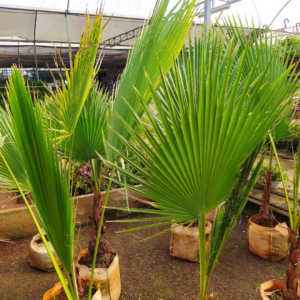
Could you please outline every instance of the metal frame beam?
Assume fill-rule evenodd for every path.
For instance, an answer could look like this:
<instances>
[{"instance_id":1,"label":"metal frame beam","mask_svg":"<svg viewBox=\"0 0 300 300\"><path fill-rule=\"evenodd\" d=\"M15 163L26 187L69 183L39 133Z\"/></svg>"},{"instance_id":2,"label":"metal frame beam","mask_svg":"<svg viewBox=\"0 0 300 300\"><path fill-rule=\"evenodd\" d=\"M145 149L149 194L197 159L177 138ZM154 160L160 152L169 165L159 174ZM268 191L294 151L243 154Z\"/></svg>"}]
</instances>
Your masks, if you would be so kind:
<instances>
[{"instance_id":1,"label":"metal frame beam","mask_svg":"<svg viewBox=\"0 0 300 300\"><path fill-rule=\"evenodd\" d=\"M204 3L204 31L207 36L209 32L209 28L211 27L210 18L211 20L211 0L205 0Z\"/></svg>"},{"instance_id":2,"label":"metal frame beam","mask_svg":"<svg viewBox=\"0 0 300 300\"><path fill-rule=\"evenodd\" d=\"M42 8L38 7L27 7L23 6L11 5L0 4L0 9L15 10L25 11L29 11L34 13L38 12L54 14L61 14L65 15L66 11L65 10L49 9ZM114 16L109 15L105 15L102 17L112 19L122 19L137 20L141 21L146 19L144 17L128 16L130 15L125 16L121 15L112 15ZM85 17L86 16L86 12L76 11L69 11L69 15L81 16ZM89 13L90 16L95 16L98 14L93 13Z\"/></svg>"},{"instance_id":3,"label":"metal frame beam","mask_svg":"<svg viewBox=\"0 0 300 300\"><path fill-rule=\"evenodd\" d=\"M68 20L69 8L70 0L68 0L67 5L66 11L65 14L66 22L67 38L68 43L69 47L69 59L70 67L71 69L72 62L71 53L71 49L70 51L71 46L69 36L69 18Z\"/></svg>"},{"instance_id":4,"label":"metal frame beam","mask_svg":"<svg viewBox=\"0 0 300 300\"><path fill-rule=\"evenodd\" d=\"M37 61L36 46L36 29L37 17L37 13L36 11L35 17L34 32L34 49L35 57L35 61L37 76L37 81L39 81L38 63Z\"/></svg>"},{"instance_id":5,"label":"metal frame beam","mask_svg":"<svg viewBox=\"0 0 300 300\"><path fill-rule=\"evenodd\" d=\"M210 19L211 14L217 13L226 9L229 9L231 4L241 1L242 0L231 0L223 1L227 3L226 4L219 6L215 7L215 0L205 0L197 4L197 6L204 4L204 11L207 4L208 9L209 7L210 12L207 11L207 15L205 21L204 19L204 24L210 25L208 24ZM121 43L126 41L137 37L139 33L143 26L142 26L126 32L111 38L104 41L102 44L106 45L109 47L115 46L116 45L120 45ZM205 17L205 12L202 12L197 15L199 17ZM212 5L213 6L212 10L210 5L208 5L208 3ZM149 22L150 24L151 22L151 18Z\"/></svg>"}]
</instances>

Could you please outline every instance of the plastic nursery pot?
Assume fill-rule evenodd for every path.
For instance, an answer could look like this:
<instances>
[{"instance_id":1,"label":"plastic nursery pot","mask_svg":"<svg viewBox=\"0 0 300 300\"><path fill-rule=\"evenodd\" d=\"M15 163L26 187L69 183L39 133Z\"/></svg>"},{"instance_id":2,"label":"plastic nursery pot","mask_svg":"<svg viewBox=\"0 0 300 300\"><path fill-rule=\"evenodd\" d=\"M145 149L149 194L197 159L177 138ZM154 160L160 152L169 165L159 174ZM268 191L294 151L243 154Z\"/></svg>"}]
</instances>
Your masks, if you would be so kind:
<instances>
[{"instance_id":1,"label":"plastic nursery pot","mask_svg":"<svg viewBox=\"0 0 300 300\"><path fill-rule=\"evenodd\" d=\"M281 182L282 181L271 181L271 189L273 190L274 189L278 189Z\"/></svg>"},{"instance_id":2,"label":"plastic nursery pot","mask_svg":"<svg viewBox=\"0 0 300 300\"><path fill-rule=\"evenodd\" d=\"M111 264L108 268L95 268L94 273L93 281L99 283L100 283L100 288L101 292L102 300L118 300L120 296L121 290L120 272L119 265L119 257L117 253L113 260ZM76 261L76 266L78 270L78 282L80 286L81 282L90 281L91 273L91 268L84 265L79 264L80 259L88 253L88 250L84 250L79 253L77 263Z\"/></svg>"},{"instance_id":3,"label":"plastic nursery pot","mask_svg":"<svg viewBox=\"0 0 300 300\"><path fill-rule=\"evenodd\" d=\"M261 284L260 289L260 300L265 300L278 299L276 298L273 297L282 290L284 284L283 281L275 280L271 280ZM277 298L279 299L281 298Z\"/></svg>"},{"instance_id":4,"label":"plastic nursery pot","mask_svg":"<svg viewBox=\"0 0 300 300\"><path fill-rule=\"evenodd\" d=\"M50 300L55 299L55 297L59 295L63 290L63 288L61 282L57 283L56 283L53 288L49 290L44 294L43 299L44 300ZM98 290L94 295L92 298L92 300L102 300L100 291ZM98 289L97 284L95 281L94 284L93 284L96 289Z\"/></svg>"},{"instance_id":5,"label":"plastic nursery pot","mask_svg":"<svg viewBox=\"0 0 300 300\"><path fill-rule=\"evenodd\" d=\"M276 219L277 225L273 227L267 227L257 224L258 218L258 214L249 219L246 231L247 237L247 241L249 249L252 253L266 260L271 261L280 261L285 259L288 255L289 231L286 223L278 223Z\"/></svg>"},{"instance_id":6,"label":"plastic nursery pot","mask_svg":"<svg viewBox=\"0 0 300 300\"><path fill-rule=\"evenodd\" d=\"M199 262L199 228L197 227L178 226L178 224L172 224L170 244L170 253L172 257L183 259L194 262ZM210 235L212 228L212 223L206 219L206 245L208 246Z\"/></svg>"},{"instance_id":7,"label":"plastic nursery pot","mask_svg":"<svg viewBox=\"0 0 300 300\"><path fill-rule=\"evenodd\" d=\"M41 241L41 237L39 233L34 236L33 237L30 243L29 250L29 260L30 266L31 266L38 269L49 272L55 271L55 269L43 241ZM61 263L54 250L50 242L48 240L48 244L59 266L61 266Z\"/></svg>"}]
</instances>

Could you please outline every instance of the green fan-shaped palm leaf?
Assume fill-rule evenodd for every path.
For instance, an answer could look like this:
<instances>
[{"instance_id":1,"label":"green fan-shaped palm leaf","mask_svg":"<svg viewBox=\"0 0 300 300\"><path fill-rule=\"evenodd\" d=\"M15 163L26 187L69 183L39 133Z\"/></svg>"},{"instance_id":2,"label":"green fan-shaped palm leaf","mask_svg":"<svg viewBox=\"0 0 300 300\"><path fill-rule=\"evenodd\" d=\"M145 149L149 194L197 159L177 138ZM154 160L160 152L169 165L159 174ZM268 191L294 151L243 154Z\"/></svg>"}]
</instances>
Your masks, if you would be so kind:
<instances>
[{"instance_id":1,"label":"green fan-shaped palm leaf","mask_svg":"<svg viewBox=\"0 0 300 300\"><path fill-rule=\"evenodd\" d=\"M108 95L103 90L99 90L95 84L90 90L85 103L82 109L74 132L73 141L72 156L79 161L89 161L93 159L99 159L98 153L105 156L105 151L103 141L103 135L106 136L107 126L107 119L108 109L110 105L110 100ZM70 138L68 138L63 140L59 146L64 151L69 152L71 144Z\"/></svg>"},{"instance_id":2,"label":"green fan-shaped palm leaf","mask_svg":"<svg viewBox=\"0 0 300 300\"><path fill-rule=\"evenodd\" d=\"M144 108L154 131L155 137L142 122L140 117L127 102L128 107L148 140L147 144L137 135L133 127L121 115L117 116L132 138L149 158L145 158L132 145L128 138L115 131L121 142L145 165L146 169L141 168L112 145L107 143L109 147L141 174L145 180L113 164L116 168L144 186L146 190L133 187L127 187L155 201L153 205L160 210L141 210L139 211L163 215L164 222L155 225L166 224L173 222L192 222L199 219L201 284L201 300L205 298L205 274L206 270L205 247L205 215L226 200L235 186L243 163L264 137L274 123L293 103L292 96L297 86L288 83L291 67L281 74L270 84L265 84L265 78L274 56L270 57L258 78L255 73L260 60L261 51L256 54L255 61L247 75L243 75L248 55L252 54L246 46L241 53L238 45L223 37L219 37L209 34L206 43L203 37L196 40L194 51L184 63L175 64L171 75L166 77L161 72L161 88L158 92L146 73L149 91L158 113L159 121L152 116L144 96L135 88L136 94Z\"/></svg>"},{"instance_id":3,"label":"green fan-shaped palm leaf","mask_svg":"<svg viewBox=\"0 0 300 300\"><path fill-rule=\"evenodd\" d=\"M149 77L156 87L159 82L160 71L157 62L159 60L165 75L169 70L173 63L173 58L178 56L184 44L189 32L195 12L195 0L187 0L179 1L175 7L166 15L166 11L170 0L159 0L158 4L150 23L146 22L134 44L126 65L117 88L111 115L109 122L116 132L129 136L122 123L115 114L121 115L130 125L134 125L134 120L131 115L129 110L123 100L125 98L130 104L133 109L141 116L142 112L140 103L131 86L135 86L145 98L147 103L150 103L151 98L147 95L147 82L144 76L140 76L146 68ZM113 131L108 130L108 142L118 149L123 146L120 142ZM110 160L113 160L113 153L109 151L108 155Z\"/></svg>"},{"instance_id":4,"label":"green fan-shaped palm leaf","mask_svg":"<svg viewBox=\"0 0 300 300\"><path fill-rule=\"evenodd\" d=\"M7 114L2 107L0 110L0 121L1 135L6 136L4 145L2 146L1 151L5 159L9 165L14 175L22 190L28 192L31 190L27 182L25 171L21 158L16 145L12 129L10 120ZM0 157L0 186L9 190L17 190L17 186L16 186L14 181L3 160Z\"/></svg>"},{"instance_id":5,"label":"green fan-shaped palm leaf","mask_svg":"<svg viewBox=\"0 0 300 300\"><path fill-rule=\"evenodd\" d=\"M69 186L66 169L61 159L56 152L53 146L52 137L50 133L45 132L41 110L38 102L33 108L33 103L28 89L26 89L24 80L21 71L14 67L8 86L8 98L12 122L12 129L15 137L16 145L26 171L27 181L33 196L36 210L43 227L67 274L71 271L72 265L74 232L73 211L73 204L69 192Z\"/></svg>"},{"instance_id":6,"label":"green fan-shaped palm leaf","mask_svg":"<svg viewBox=\"0 0 300 300\"><path fill-rule=\"evenodd\" d=\"M204 213L208 213L227 198L236 181L239 171L239 167L260 141L280 114L290 105L290 101L282 102L287 94L291 94L292 86L283 84L288 77L289 70L282 74L271 86L261 86L265 73L257 80L256 87L252 88L257 61L253 66L249 76L242 81L242 72L247 52L246 48L238 60L240 68L238 72L233 72L237 51L233 51L231 43L227 44L226 54L220 55L221 49L225 45L224 40L213 37L210 46L212 51L206 51L201 37L196 48L201 49L198 65L201 71L199 79L199 94L196 98L193 70L190 61L186 70L186 78L181 77L179 68L175 67L174 72L175 83L171 82L162 75L162 90L158 93L148 77L148 86L162 123L158 126L158 121L152 116L141 94L136 90L137 95L143 105L155 131L156 139L149 133L148 128L143 127L151 148L138 137L131 126L124 119L120 118L124 126L149 157L153 164L141 156L122 135L118 134L120 140L136 154L150 171L138 170L148 179L148 183L135 177L152 192L142 191L157 202L156 206L172 216L179 215L186 216L187 220L194 220ZM258 91L264 93L259 103L255 102ZM141 123L140 119L129 106L137 121ZM119 150L118 154L126 161L126 157ZM237 93L242 86L244 93ZM161 97L165 102L165 107L161 103ZM229 81L233 82L233 86L228 86ZM167 109L168 117L166 117L165 109ZM127 172L129 177L135 176ZM164 132L160 129L162 125Z\"/></svg>"},{"instance_id":7,"label":"green fan-shaped palm leaf","mask_svg":"<svg viewBox=\"0 0 300 300\"><path fill-rule=\"evenodd\" d=\"M82 109L93 83L94 78L98 71L99 63L95 63L99 43L100 43L104 28L101 29L102 15L101 13L94 21L92 29L90 30L89 16L87 16L87 25L80 39L79 50L75 55L74 62L71 66L70 74L66 69L65 73L67 84L66 86L61 75L62 88L60 88L56 83L56 91L50 97L46 96L46 101L47 113L53 118L52 125L57 132L56 134L56 138L63 139L68 137L73 134Z\"/></svg>"}]
</instances>

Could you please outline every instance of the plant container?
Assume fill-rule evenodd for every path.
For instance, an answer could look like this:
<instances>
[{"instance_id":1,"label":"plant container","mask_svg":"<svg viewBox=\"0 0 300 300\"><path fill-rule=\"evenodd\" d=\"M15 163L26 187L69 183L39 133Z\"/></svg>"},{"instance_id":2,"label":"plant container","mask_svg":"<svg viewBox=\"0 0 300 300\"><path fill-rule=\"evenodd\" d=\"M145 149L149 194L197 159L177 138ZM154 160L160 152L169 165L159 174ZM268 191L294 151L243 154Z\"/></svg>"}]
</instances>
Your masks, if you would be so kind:
<instances>
[{"instance_id":1,"label":"plant container","mask_svg":"<svg viewBox=\"0 0 300 300\"><path fill-rule=\"evenodd\" d=\"M284 284L283 281L275 280L271 280L261 284L260 289L260 300L264 300L281 299L280 296L282 289Z\"/></svg>"},{"instance_id":2,"label":"plant container","mask_svg":"<svg viewBox=\"0 0 300 300\"><path fill-rule=\"evenodd\" d=\"M282 181L271 181L271 188L272 190L277 189L278 189L281 182Z\"/></svg>"},{"instance_id":3,"label":"plant container","mask_svg":"<svg viewBox=\"0 0 300 300\"><path fill-rule=\"evenodd\" d=\"M179 226L175 223L176 224L172 224L170 244L170 253L172 257L183 259L193 262L199 262L199 230L198 226ZM208 246L210 235L212 228L212 223L206 219L206 245Z\"/></svg>"},{"instance_id":4,"label":"plant container","mask_svg":"<svg viewBox=\"0 0 300 300\"><path fill-rule=\"evenodd\" d=\"M53 264L48 253L39 233L35 235L34 235L30 243L29 250L29 260L30 266L44 271L51 272L55 271L54 265ZM50 242L51 241L47 241L48 244L59 266L61 266L61 263L54 250Z\"/></svg>"},{"instance_id":5,"label":"plant container","mask_svg":"<svg viewBox=\"0 0 300 300\"><path fill-rule=\"evenodd\" d=\"M272 227L268 227L257 224L257 222L259 217L258 214L249 219L246 231L247 237L247 241L249 250L254 254L266 260L271 261L281 261L285 259L288 255L289 243L289 231L288 226L284 223L278 223L274 216L274 224Z\"/></svg>"},{"instance_id":6,"label":"plant container","mask_svg":"<svg viewBox=\"0 0 300 300\"><path fill-rule=\"evenodd\" d=\"M56 299L57 296L64 290L62 285L60 281L59 283L56 283L53 288L49 290L44 294L43 299L44 300L51 300ZM93 295L92 300L102 300L101 294L99 290ZM97 289L97 283L94 283L94 287Z\"/></svg>"},{"instance_id":7,"label":"plant container","mask_svg":"<svg viewBox=\"0 0 300 300\"><path fill-rule=\"evenodd\" d=\"M100 283L100 288L101 292L102 300L118 300L120 296L121 290L120 272L119 265L119 257L116 251L112 247L111 249L112 252L116 253L116 254L112 262L108 268L95 268L94 273L93 281L99 283ZM80 263L79 262L84 256L88 255L88 250L84 250L79 253L78 259L76 263L76 266L78 270L78 282L80 286L81 282L90 281L91 275L91 269L87 266Z\"/></svg>"}]
</instances>

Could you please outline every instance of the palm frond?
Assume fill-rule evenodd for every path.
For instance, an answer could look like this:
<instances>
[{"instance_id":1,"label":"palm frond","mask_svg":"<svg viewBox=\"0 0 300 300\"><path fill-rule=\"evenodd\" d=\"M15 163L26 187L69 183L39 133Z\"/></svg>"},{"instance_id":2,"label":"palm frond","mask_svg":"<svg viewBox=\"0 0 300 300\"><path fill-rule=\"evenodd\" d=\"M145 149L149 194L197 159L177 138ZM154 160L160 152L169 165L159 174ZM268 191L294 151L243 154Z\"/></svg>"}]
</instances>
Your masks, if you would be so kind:
<instances>
[{"instance_id":1,"label":"palm frond","mask_svg":"<svg viewBox=\"0 0 300 300\"><path fill-rule=\"evenodd\" d=\"M129 142L127 137L114 130L120 141L146 166L147 170L141 168L108 142L108 146L148 180L142 179L115 165L114 166L129 177L145 186L147 190L139 192L157 202L155 206L168 216L189 220L194 220L211 211L228 198L235 185L242 164L262 139L274 122L291 103L291 98L286 101L286 95L292 95L296 86L286 84L291 68L280 74L272 84L264 85L264 79L272 60L272 56L258 79L254 76L259 60L259 52L248 75L244 79L242 75L248 53L248 47L240 53L236 44L211 34L207 43L201 38L196 39L194 54L195 59L190 58L182 65L174 65L173 76L167 77L161 72L161 88L158 92L146 73L148 88L156 107L161 124L151 115L146 98L135 88L136 93L150 121L155 133L155 138L143 124L134 107L127 103L128 107L136 121L142 127L149 144L145 143L137 134L129 122L119 114L118 117L127 131L149 158L143 157ZM257 97L260 92L261 98Z\"/></svg>"},{"instance_id":2,"label":"palm frond","mask_svg":"<svg viewBox=\"0 0 300 300\"><path fill-rule=\"evenodd\" d=\"M99 159L98 153L105 156L105 151L103 141L103 135L106 136L107 126L107 115L110 104L109 96L103 90L99 90L95 84L89 91L85 104L82 109L77 123L75 129L73 139L72 156L79 161L88 161L92 159ZM69 153L71 145L70 137L62 141L59 146L61 150Z\"/></svg>"},{"instance_id":3,"label":"palm frond","mask_svg":"<svg viewBox=\"0 0 300 300\"><path fill-rule=\"evenodd\" d=\"M92 30L90 32L90 20L88 15L87 18L87 25L81 37L79 45L79 49L74 58L74 62L71 66L70 74L65 68L65 73L67 84L65 84L61 74L61 88L57 83L55 93L52 93L50 97L46 97L47 113L53 118L52 125L57 131L56 138L63 139L68 137L73 134L82 109L91 88L92 83L97 72L99 64L95 62L99 44L101 39L104 28L101 28L102 17L102 13L94 19Z\"/></svg>"},{"instance_id":4,"label":"palm frond","mask_svg":"<svg viewBox=\"0 0 300 300\"><path fill-rule=\"evenodd\" d=\"M34 108L30 92L26 87L21 71L14 67L8 85L8 99L10 107L10 114L12 129L19 154L22 160L26 174L28 184L32 193L37 214L45 231L67 274L71 271L72 265L73 244L74 238L73 206L72 199L69 193L69 182L67 176L66 166L56 151L56 145L53 145L52 136L49 131L45 132L41 109L40 105L37 101Z\"/></svg>"},{"instance_id":5,"label":"palm frond","mask_svg":"<svg viewBox=\"0 0 300 300\"><path fill-rule=\"evenodd\" d=\"M264 138L261 142L253 151L243 164L241 168L237 182L228 199L225 203L218 208L210 241L210 245L208 259L209 257L208 272L208 276L211 275L218 260L224 246L230 234L247 202L249 194L257 181L261 167L262 167L265 155L263 155L252 173L252 170L254 163L261 151L264 143ZM250 175L249 181L247 180Z\"/></svg>"},{"instance_id":6,"label":"palm frond","mask_svg":"<svg viewBox=\"0 0 300 300\"><path fill-rule=\"evenodd\" d=\"M121 115L130 125L134 126L134 120L131 115L128 108L123 99L126 99L134 110L141 116L142 112L140 103L131 86L135 86L145 98L147 103L150 103L150 96L145 77L142 74L145 68L151 81L157 86L159 82L160 71L157 62L159 61L166 75L173 63L173 58L178 56L188 35L195 12L195 0L189 0L179 1L175 7L166 15L165 14L170 0L159 0L151 22L147 21L144 26L134 44L126 65L118 85L110 118L109 123L114 130L108 130L108 142L118 149L123 146L116 137L114 131L129 136L123 125L116 115L117 114ZM108 152L109 160L113 161L113 152Z\"/></svg>"},{"instance_id":7,"label":"palm frond","mask_svg":"<svg viewBox=\"0 0 300 300\"><path fill-rule=\"evenodd\" d=\"M5 140L6 141L3 145L1 151L5 159L9 165L14 175L22 190L27 192L31 191L27 181L24 166L21 159L20 155L18 151L14 136L11 126L11 122L7 114L1 106L0 108L0 122L1 134L6 137ZM17 190L17 187L10 173L7 169L4 162L0 157L0 184L1 188L5 188L9 190Z\"/></svg>"}]
</instances>

